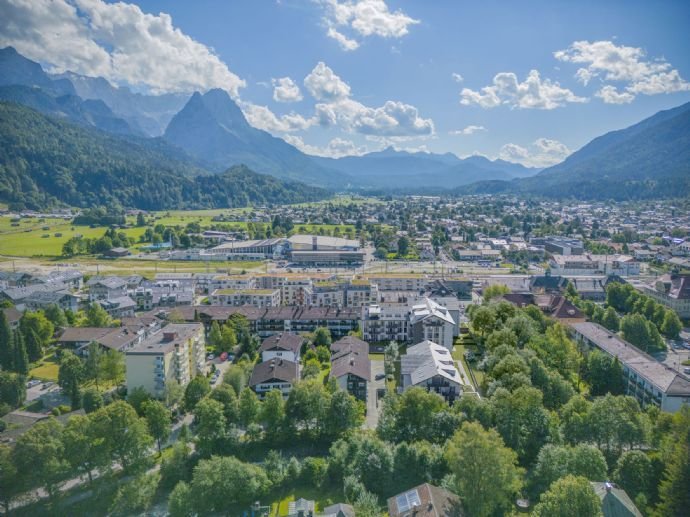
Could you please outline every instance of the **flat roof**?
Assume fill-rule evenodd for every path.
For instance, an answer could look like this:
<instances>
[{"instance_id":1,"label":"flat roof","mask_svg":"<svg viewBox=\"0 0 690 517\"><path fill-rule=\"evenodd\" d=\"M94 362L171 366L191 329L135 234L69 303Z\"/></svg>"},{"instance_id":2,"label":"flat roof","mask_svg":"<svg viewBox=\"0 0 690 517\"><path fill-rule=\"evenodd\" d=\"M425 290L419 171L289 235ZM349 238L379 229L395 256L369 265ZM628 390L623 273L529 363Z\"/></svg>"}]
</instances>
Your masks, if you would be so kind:
<instances>
[{"instance_id":1,"label":"flat roof","mask_svg":"<svg viewBox=\"0 0 690 517\"><path fill-rule=\"evenodd\" d=\"M204 333L202 323L189 323L187 324L169 324L159 331L153 334L132 348L126 351L127 355L133 354L154 355L167 353L173 350L176 345L184 344L190 339L200 332Z\"/></svg>"},{"instance_id":2,"label":"flat roof","mask_svg":"<svg viewBox=\"0 0 690 517\"><path fill-rule=\"evenodd\" d=\"M279 290L275 289L241 289L224 288L220 289L217 289L213 291L212 295L231 295L235 294L246 295L269 295L273 294Z\"/></svg>"}]
</instances>

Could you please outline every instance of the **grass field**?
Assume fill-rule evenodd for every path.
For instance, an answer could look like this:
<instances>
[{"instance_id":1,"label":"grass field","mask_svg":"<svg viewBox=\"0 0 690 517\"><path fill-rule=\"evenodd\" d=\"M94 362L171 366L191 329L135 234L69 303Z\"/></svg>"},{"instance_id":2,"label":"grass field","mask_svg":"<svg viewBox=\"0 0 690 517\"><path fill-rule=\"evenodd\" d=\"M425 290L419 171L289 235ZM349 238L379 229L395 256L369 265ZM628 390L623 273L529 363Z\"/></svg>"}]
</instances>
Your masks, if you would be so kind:
<instances>
[{"instance_id":1,"label":"grass field","mask_svg":"<svg viewBox=\"0 0 690 517\"><path fill-rule=\"evenodd\" d=\"M40 362L38 366L30 370L29 376L46 381L58 381L58 375L59 365L52 359L45 359Z\"/></svg>"},{"instance_id":2,"label":"grass field","mask_svg":"<svg viewBox=\"0 0 690 517\"><path fill-rule=\"evenodd\" d=\"M273 497L280 497L271 504L271 511L269 515L272 517L283 517L288 515L289 503L298 499L302 498L315 501L316 511L320 512L326 507L339 502L343 502L344 498L342 494L336 490L328 488L323 488L319 489L315 487L305 485Z\"/></svg>"}]
</instances>

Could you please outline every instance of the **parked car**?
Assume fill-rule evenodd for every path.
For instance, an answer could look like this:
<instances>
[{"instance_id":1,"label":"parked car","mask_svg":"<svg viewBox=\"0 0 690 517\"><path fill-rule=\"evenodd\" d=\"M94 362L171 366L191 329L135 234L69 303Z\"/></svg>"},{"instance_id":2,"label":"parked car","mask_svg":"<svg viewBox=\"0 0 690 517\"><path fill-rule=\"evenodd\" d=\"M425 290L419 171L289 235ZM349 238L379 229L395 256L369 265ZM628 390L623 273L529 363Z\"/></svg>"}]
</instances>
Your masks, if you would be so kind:
<instances>
[{"instance_id":1,"label":"parked car","mask_svg":"<svg viewBox=\"0 0 690 517\"><path fill-rule=\"evenodd\" d=\"M384 373L380 373L375 376L375 380L381 380L385 378L385 374Z\"/></svg>"},{"instance_id":2,"label":"parked car","mask_svg":"<svg viewBox=\"0 0 690 517\"><path fill-rule=\"evenodd\" d=\"M208 354L207 359L209 361L213 360L214 358L215 360L215 355L211 353L212 354Z\"/></svg>"},{"instance_id":3,"label":"parked car","mask_svg":"<svg viewBox=\"0 0 690 517\"><path fill-rule=\"evenodd\" d=\"M27 388L31 388L38 385L39 384L41 384L41 381L36 379L35 379L27 382L26 385Z\"/></svg>"}]
</instances>

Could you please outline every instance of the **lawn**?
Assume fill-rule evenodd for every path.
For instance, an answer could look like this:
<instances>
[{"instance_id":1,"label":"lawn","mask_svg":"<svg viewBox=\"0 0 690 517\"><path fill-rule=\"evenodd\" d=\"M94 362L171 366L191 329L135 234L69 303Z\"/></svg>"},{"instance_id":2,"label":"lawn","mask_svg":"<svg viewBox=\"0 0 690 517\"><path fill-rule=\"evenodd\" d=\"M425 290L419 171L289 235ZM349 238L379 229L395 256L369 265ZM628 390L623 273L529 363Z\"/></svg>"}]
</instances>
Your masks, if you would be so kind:
<instances>
[{"instance_id":1,"label":"lawn","mask_svg":"<svg viewBox=\"0 0 690 517\"><path fill-rule=\"evenodd\" d=\"M478 353L478 348L476 344L468 345L464 344L464 339L461 337L456 339L454 348L452 355L455 360L460 360L463 366L467 372L472 372L478 385L474 387L479 391L484 379L484 372L477 369L476 366L477 362L468 362L464 356L465 351L469 350Z\"/></svg>"},{"instance_id":2,"label":"lawn","mask_svg":"<svg viewBox=\"0 0 690 517\"><path fill-rule=\"evenodd\" d=\"M302 498L315 501L316 505L316 511L320 512L326 507L339 502L344 502L344 497L340 491L332 488L319 489L312 486L305 485L294 489L289 490L288 493L277 493L273 494L273 501L271 504L271 517L283 517L288 515L289 503L298 499Z\"/></svg>"},{"instance_id":3,"label":"lawn","mask_svg":"<svg viewBox=\"0 0 690 517\"><path fill-rule=\"evenodd\" d=\"M59 365L52 359L44 359L38 363L36 367L30 370L29 376L46 381L58 381L58 375Z\"/></svg>"}]
</instances>

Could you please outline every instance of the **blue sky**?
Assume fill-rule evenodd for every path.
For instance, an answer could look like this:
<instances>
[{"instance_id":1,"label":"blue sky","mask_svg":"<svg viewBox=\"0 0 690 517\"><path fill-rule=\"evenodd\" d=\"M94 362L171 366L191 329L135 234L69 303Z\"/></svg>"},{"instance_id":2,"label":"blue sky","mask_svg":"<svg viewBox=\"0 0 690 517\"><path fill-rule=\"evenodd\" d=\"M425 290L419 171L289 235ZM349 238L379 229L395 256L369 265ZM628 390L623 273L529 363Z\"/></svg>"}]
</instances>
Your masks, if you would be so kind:
<instances>
[{"instance_id":1,"label":"blue sky","mask_svg":"<svg viewBox=\"0 0 690 517\"><path fill-rule=\"evenodd\" d=\"M232 93L252 123L282 137L309 152L336 156L379 149L387 145L463 155L478 153L538 166L553 164L601 133L630 125L658 111L690 101L690 1L490 1L328 0L138 1L135 5L105 3L101 0L60 0L41 10L42 0L33 0L31 7L19 6L20 0L0 0L0 44L14 44L18 50L56 70L69 69L88 75L103 75L114 83L159 92L223 87ZM49 24L59 41L43 35L41 23Z\"/></svg>"}]
</instances>

